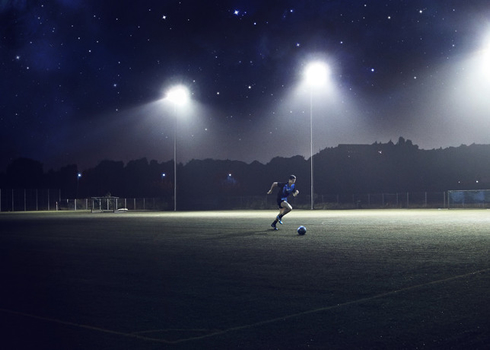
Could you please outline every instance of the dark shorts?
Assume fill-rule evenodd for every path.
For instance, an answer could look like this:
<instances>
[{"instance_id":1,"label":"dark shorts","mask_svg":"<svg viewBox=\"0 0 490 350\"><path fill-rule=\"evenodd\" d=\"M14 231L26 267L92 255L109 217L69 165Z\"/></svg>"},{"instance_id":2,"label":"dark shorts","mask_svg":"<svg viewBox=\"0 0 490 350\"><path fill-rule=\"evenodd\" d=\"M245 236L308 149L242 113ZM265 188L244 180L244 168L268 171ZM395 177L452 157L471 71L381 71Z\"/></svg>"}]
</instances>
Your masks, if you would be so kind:
<instances>
[{"instance_id":1,"label":"dark shorts","mask_svg":"<svg viewBox=\"0 0 490 350\"><path fill-rule=\"evenodd\" d=\"M287 202L287 198L279 198L278 197L277 202L279 209L280 209L284 208L281 206L282 202L286 202L285 201Z\"/></svg>"}]
</instances>

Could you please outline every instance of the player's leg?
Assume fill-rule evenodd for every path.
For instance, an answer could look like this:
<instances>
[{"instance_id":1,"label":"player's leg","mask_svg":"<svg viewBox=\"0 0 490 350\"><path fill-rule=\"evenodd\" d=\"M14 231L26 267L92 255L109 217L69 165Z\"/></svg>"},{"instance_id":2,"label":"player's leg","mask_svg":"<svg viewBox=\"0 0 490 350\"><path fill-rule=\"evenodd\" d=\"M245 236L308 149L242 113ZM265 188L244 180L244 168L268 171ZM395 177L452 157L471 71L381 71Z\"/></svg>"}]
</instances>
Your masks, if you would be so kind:
<instances>
[{"instance_id":1,"label":"player's leg","mask_svg":"<svg viewBox=\"0 0 490 350\"><path fill-rule=\"evenodd\" d=\"M278 206L280 210L278 215L277 215L275 219L271 225L271 226L274 230L278 230L276 226L278 222L281 224L282 224L282 221L280 220L280 216L281 218L283 213L284 208L282 203L285 203L280 199L278 199Z\"/></svg>"},{"instance_id":2,"label":"player's leg","mask_svg":"<svg viewBox=\"0 0 490 350\"><path fill-rule=\"evenodd\" d=\"M283 201L281 204L281 208L279 216L278 214L279 221L287 214L293 209L291 205L291 204L286 201Z\"/></svg>"},{"instance_id":3,"label":"player's leg","mask_svg":"<svg viewBox=\"0 0 490 350\"><path fill-rule=\"evenodd\" d=\"M292 210L292 206L286 201L282 201L279 205L280 207L280 211L276 218L277 219L273 222L273 226L278 223L283 224L282 219L284 216Z\"/></svg>"}]
</instances>

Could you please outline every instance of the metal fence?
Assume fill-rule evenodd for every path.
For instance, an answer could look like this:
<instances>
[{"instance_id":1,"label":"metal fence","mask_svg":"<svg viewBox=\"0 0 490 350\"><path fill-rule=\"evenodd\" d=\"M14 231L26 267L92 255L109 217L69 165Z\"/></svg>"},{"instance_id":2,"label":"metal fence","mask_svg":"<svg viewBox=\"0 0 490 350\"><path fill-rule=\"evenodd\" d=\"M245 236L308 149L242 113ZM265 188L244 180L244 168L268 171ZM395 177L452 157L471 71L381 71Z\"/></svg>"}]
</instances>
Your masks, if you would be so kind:
<instances>
[{"instance_id":1,"label":"metal fence","mask_svg":"<svg viewBox=\"0 0 490 350\"><path fill-rule=\"evenodd\" d=\"M58 189L0 189L0 211L29 211L52 210L57 210L57 205L61 200L61 191Z\"/></svg>"},{"instance_id":2,"label":"metal fence","mask_svg":"<svg viewBox=\"0 0 490 350\"><path fill-rule=\"evenodd\" d=\"M59 207L59 210L79 210L102 211L128 210L137 211L143 211L147 210L152 211L165 211L173 209L172 198L118 198L114 200L115 197L109 198L101 197L94 201L94 198L76 199L67 199L66 201L62 201Z\"/></svg>"},{"instance_id":3,"label":"metal fence","mask_svg":"<svg viewBox=\"0 0 490 350\"><path fill-rule=\"evenodd\" d=\"M157 211L173 211L173 198L117 198L117 201L103 199L94 202L93 198L72 199L62 198L61 190L51 189L0 189L0 211L84 210L107 211L123 210L140 211L148 210ZM448 192L405 192L403 193L391 193L340 195L331 194L327 195L315 195L314 202L314 209L366 209L389 208L448 208ZM217 196L202 198L178 198L177 205L178 210L223 210L246 209L273 209L277 207L275 195L264 196ZM310 209L311 202L309 195L303 195L296 197L291 197L289 200L293 207L300 209Z\"/></svg>"}]
</instances>

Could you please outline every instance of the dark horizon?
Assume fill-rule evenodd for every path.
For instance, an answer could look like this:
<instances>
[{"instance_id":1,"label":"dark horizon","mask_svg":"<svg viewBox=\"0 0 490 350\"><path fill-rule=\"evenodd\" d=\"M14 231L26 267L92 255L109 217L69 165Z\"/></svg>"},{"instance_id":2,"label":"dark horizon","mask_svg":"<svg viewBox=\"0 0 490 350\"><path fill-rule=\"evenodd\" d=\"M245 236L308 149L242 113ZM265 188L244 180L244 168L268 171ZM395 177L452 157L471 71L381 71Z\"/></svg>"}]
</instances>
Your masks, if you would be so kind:
<instances>
[{"instance_id":1,"label":"dark horizon","mask_svg":"<svg viewBox=\"0 0 490 350\"><path fill-rule=\"evenodd\" d=\"M340 145L334 148L327 148L314 155L315 195L347 195L373 193L444 192L451 190L469 190L490 188L490 145L465 145L443 149L423 150L401 136L397 142L377 143L369 145ZM0 189L36 189L43 188L60 189L62 198L89 198L95 196L103 196L110 193L118 197L130 197L173 198L173 161L159 162L142 158L128 162L108 160L102 161L96 166L81 172L75 164L65 166L57 171L44 171L40 162L23 158L12 163L6 173L0 173ZM309 195L310 181L310 160L298 155L291 157L277 157L265 164L258 162L249 163L229 160L195 160L178 165L177 184L180 201L184 206L194 202L198 198L222 198L237 196L263 196L273 181L284 181L291 173L298 177L298 186L305 197Z\"/></svg>"},{"instance_id":2,"label":"dark horizon","mask_svg":"<svg viewBox=\"0 0 490 350\"><path fill-rule=\"evenodd\" d=\"M173 162L173 158L165 159L163 160L144 156L132 159L101 157L96 160L95 159L89 162L83 162L71 161L61 164L61 163L55 167L47 165L42 160L21 156L19 156L9 159L7 163L0 169L0 173L5 173L6 169L14 160L22 158L33 160L42 164L44 172L54 171L58 171L62 168L68 166L76 165L79 172L82 172L93 168L104 161L122 162L126 165L130 162L142 159L147 159L149 162L154 161L161 163ZM486 144L480 144L475 142L468 144L461 144L456 146L436 147L429 149L425 149L413 141L402 136L398 136L396 140L390 139L387 141L381 141L377 140L371 143L342 143L332 147L326 147L317 151L312 155L315 157L320 153L329 149L333 149L345 146L355 145L356 146L370 146L378 144L397 144L402 139L412 144L422 151L427 151L442 150L461 147L465 147L474 145L481 146L490 146L490 143ZM307 161L311 158L309 154L307 155L296 154L294 155L276 155L265 161L255 159L247 161L239 159L233 159L229 158L223 159L209 157L204 159L194 158L182 161L177 157L178 164L185 165L190 162L196 160L203 160L242 162L248 165L257 162L263 165L266 165L276 158L291 158L301 156ZM84 167L79 165L88 164Z\"/></svg>"}]
</instances>

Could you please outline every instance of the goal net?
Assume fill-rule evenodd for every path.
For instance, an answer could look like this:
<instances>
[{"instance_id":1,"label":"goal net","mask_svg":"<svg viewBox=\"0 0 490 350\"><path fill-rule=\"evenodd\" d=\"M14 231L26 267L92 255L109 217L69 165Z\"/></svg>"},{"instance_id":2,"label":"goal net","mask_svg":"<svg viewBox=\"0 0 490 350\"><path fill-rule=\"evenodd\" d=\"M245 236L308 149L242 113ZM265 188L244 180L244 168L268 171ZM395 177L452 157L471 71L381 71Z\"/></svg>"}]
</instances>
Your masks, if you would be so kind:
<instances>
[{"instance_id":1,"label":"goal net","mask_svg":"<svg viewBox=\"0 0 490 350\"><path fill-rule=\"evenodd\" d=\"M490 189L484 190L448 190L448 208L490 208Z\"/></svg>"},{"instance_id":2,"label":"goal net","mask_svg":"<svg viewBox=\"0 0 490 350\"><path fill-rule=\"evenodd\" d=\"M113 197L115 196L110 196L98 197L92 197L91 213L92 212L115 212L118 208L118 201L119 197Z\"/></svg>"}]
</instances>

